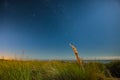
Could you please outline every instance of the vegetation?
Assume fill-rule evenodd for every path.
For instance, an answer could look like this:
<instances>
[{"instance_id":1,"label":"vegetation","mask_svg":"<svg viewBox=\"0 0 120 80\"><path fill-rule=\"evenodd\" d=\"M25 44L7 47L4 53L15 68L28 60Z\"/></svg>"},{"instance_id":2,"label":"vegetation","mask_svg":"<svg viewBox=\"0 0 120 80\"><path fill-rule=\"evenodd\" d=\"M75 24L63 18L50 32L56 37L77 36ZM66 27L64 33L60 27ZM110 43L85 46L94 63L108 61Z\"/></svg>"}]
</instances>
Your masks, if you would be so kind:
<instances>
[{"instance_id":1,"label":"vegetation","mask_svg":"<svg viewBox=\"0 0 120 80\"><path fill-rule=\"evenodd\" d=\"M112 76L115 77L119 77L120 79L120 61L114 61L112 62L111 62L107 64L106 65L106 66L109 70Z\"/></svg>"},{"instance_id":2,"label":"vegetation","mask_svg":"<svg viewBox=\"0 0 120 80\"><path fill-rule=\"evenodd\" d=\"M78 54L78 52L75 46L71 44L70 45L72 48L76 57L76 62L62 61L35 61L29 60L31 61L15 60L4 60L4 57L1 61L0 59L0 80L114 80L113 76L114 77L120 77L120 62L112 62L108 64L104 64L96 62L94 62L84 63L81 59Z\"/></svg>"},{"instance_id":3,"label":"vegetation","mask_svg":"<svg viewBox=\"0 0 120 80\"><path fill-rule=\"evenodd\" d=\"M105 65L100 63L84 63L83 65L79 65L74 62L70 62L56 61L17 61L13 60L15 61L0 61L0 80L115 80L108 74L110 73L107 73Z\"/></svg>"}]
</instances>

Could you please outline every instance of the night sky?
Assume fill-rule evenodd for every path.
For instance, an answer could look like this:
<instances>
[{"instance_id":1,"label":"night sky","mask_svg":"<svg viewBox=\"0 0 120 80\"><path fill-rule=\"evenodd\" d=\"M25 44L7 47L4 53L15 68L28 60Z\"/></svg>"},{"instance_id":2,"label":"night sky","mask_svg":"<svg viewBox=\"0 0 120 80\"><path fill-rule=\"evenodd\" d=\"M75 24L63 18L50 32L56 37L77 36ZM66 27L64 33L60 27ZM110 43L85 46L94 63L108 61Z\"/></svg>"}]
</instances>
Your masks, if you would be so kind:
<instances>
[{"instance_id":1,"label":"night sky","mask_svg":"<svg viewBox=\"0 0 120 80\"><path fill-rule=\"evenodd\" d=\"M12 57L16 54L18 56L20 56L24 50L24 56L28 56L29 58L44 59L73 59L74 55L72 50L69 45L69 43L73 43L77 48L80 56L84 58L85 57L89 57L110 56L120 56L120 1L118 0L0 0L0 56L7 56Z\"/></svg>"}]
</instances>

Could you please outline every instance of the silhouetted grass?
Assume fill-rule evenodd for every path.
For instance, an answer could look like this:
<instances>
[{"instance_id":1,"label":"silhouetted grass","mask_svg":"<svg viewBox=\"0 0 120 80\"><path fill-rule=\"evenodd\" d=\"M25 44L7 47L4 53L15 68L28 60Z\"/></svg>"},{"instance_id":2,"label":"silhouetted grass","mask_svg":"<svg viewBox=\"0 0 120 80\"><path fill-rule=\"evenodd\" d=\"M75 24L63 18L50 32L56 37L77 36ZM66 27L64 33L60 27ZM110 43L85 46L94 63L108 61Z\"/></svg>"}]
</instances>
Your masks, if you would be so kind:
<instances>
[{"instance_id":1,"label":"silhouetted grass","mask_svg":"<svg viewBox=\"0 0 120 80\"><path fill-rule=\"evenodd\" d=\"M111 74L111 76L120 78L120 61L114 61L106 64L107 70L108 68Z\"/></svg>"}]
</instances>

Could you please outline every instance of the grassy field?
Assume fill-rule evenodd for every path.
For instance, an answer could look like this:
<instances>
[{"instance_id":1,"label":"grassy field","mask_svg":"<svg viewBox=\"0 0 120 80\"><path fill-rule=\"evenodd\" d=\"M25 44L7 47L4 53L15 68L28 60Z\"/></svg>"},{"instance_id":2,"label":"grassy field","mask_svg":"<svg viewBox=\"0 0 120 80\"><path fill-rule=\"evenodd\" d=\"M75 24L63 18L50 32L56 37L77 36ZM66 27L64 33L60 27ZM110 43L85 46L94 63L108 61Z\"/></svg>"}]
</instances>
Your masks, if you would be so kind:
<instances>
[{"instance_id":1,"label":"grassy field","mask_svg":"<svg viewBox=\"0 0 120 80\"><path fill-rule=\"evenodd\" d=\"M57 61L13 61L15 60L11 61L7 61L3 60L4 61L0 61L0 80L114 80L111 75L109 71L104 64L100 63L85 63L81 65L78 65L78 64L74 62L74 63L69 62Z\"/></svg>"}]
</instances>

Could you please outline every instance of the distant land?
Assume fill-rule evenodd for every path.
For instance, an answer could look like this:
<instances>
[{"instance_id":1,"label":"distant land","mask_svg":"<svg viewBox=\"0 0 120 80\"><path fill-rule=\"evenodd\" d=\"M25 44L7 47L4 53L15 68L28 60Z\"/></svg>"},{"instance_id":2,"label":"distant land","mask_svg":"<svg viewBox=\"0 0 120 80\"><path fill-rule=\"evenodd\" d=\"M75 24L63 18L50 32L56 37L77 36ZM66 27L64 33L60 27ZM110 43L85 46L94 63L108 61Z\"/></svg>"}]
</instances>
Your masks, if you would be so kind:
<instances>
[{"instance_id":1,"label":"distant land","mask_svg":"<svg viewBox=\"0 0 120 80\"><path fill-rule=\"evenodd\" d=\"M21 60L19 59L28 60L75 60L77 59L73 56L72 58L61 59L57 58L53 59L55 58L51 59L40 59L34 58L20 57L12 57L4 56L0 56L0 59L9 60L15 60L13 59ZM120 56L103 56L99 57L83 57L80 59L85 60L120 60Z\"/></svg>"}]
</instances>

